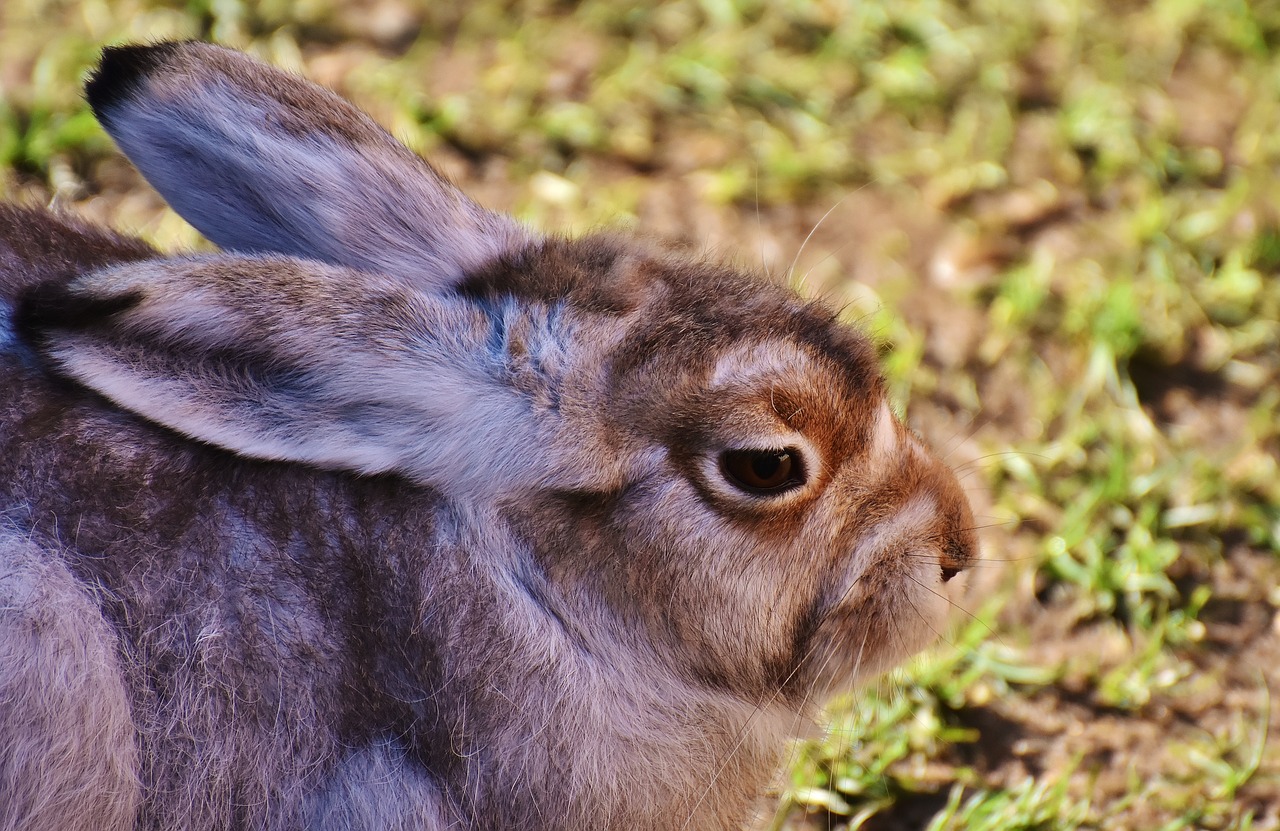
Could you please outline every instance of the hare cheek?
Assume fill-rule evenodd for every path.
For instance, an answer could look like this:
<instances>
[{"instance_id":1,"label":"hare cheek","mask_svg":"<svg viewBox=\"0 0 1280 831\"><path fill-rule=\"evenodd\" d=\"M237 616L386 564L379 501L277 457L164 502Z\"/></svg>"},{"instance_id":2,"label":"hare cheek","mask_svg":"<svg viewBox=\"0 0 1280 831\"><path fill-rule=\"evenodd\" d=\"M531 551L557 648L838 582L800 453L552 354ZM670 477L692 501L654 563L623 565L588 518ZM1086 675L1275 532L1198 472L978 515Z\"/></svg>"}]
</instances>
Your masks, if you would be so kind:
<instances>
[{"instance_id":1,"label":"hare cheek","mask_svg":"<svg viewBox=\"0 0 1280 831\"><path fill-rule=\"evenodd\" d=\"M904 653L915 651L933 640L944 617L947 604L937 563L937 554L918 542L935 521L938 509L935 500L919 494L903 504L892 517L866 530L862 539L855 547L843 576L843 584L835 587L831 612L849 614L852 620L895 621L895 647L902 647Z\"/></svg>"}]
</instances>

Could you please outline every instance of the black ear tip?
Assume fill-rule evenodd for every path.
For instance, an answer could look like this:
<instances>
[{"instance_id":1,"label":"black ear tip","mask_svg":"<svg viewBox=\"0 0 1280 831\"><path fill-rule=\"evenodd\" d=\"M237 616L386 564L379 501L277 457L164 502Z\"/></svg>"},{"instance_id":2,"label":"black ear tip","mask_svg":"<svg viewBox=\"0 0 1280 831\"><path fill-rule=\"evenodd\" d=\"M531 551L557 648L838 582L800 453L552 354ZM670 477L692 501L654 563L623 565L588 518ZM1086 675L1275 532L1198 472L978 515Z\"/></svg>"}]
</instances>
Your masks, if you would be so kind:
<instances>
[{"instance_id":1,"label":"black ear tip","mask_svg":"<svg viewBox=\"0 0 1280 831\"><path fill-rule=\"evenodd\" d=\"M96 117L101 121L114 104L126 98L141 85L142 80L153 71L165 64L182 45L177 42L162 42L154 44L117 46L105 48L98 66L90 76L85 85L86 97Z\"/></svg>"},{"instance_id":2,"label":"black ear tip","mask_svg":"<svg viewBox=\"0 0 1280 831\"><path fill-rule=\"evenodd\" d=\"M67 279L55 279L35 284L18 296L14 316L14 325L20 337L32 343L40 343L50 329L75 330L86 329L136 305L143 300L141 291L131 291L105 297L89 296L72 292L67 285L73 275L68 275Z\"/></svg>"}]
</instances>

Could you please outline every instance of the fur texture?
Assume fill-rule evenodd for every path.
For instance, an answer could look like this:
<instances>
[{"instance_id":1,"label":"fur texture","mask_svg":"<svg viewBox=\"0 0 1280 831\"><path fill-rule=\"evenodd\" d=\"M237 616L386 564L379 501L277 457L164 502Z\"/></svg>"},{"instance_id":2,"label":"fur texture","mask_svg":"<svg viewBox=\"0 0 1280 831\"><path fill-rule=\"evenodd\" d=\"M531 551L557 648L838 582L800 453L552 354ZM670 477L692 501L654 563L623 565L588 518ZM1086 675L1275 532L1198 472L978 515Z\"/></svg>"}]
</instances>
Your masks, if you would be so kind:
<instances>
[{"instance_id":1,"label":"fur texture","mask_svg":"<svg viewBox=\"0 0 1280 831\"><path fill-rule=\"evenodd\" d=\"M789 736L805 731L824 700L925 646L943 626L953 577L977 555L971 514L954 476L891 415L871 344L825 309L758 277L604 234L576 240L537 239L474 205L349 105L307 83L205 43L108 49L89 95L110 133L174 206L234 255L161 259L140 243L42 212L0 207L0 543L0 807L0 829L124 828L551 829L732 829L749 822ZM781 486L754 487L731 461L746 453L766 478L781 453L794 468Z\"/></svg>"},{"instance_id":2,"label":"fur texture","mask_svg":"<svg viewBox=\"0 0 1280 831\"><path fill-rule=\"evenodd\" d=\"M174 43L142 48L109 48L85 90L97 118L167 201L215 244L237 252L289 254L404 277L432 288L447 283L524 242L524 232L509 218L481 209L369 118L327 90L258 63L241 54L202 43Z\"/></svg>"},{"instance_id":3,"label":"fur texture","mask_svg":"<svg viewBox=\"0 0 1280 831\"><path fill-rule=\"evenodd\" d=\"M0 685L0 813L0 830L56 828L83 831L129 827L139 800L135 738L113 633L103 620L97 602L59 561L21 536L0 526ZM46 772L57 771L58 780L51 784Z\"/></svg>"}]
</instances>

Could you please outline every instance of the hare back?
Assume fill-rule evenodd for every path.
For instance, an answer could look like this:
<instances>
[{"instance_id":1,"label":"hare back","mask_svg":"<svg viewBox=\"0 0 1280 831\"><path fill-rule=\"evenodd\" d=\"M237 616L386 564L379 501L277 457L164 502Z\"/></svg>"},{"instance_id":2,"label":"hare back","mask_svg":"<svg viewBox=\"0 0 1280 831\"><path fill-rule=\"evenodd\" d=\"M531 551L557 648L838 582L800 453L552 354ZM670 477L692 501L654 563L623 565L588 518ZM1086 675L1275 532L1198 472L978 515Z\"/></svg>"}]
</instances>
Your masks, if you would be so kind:
<instances>
[{"instance_id":1,"label":"hare back","mask_svg":"<svg viewBox=\"0 0 1280 831\"><path fill-rule=\"evenodd\" d=\"M433 549L440 502L432 492L391 478L363 478L245 460L177 437L45 372L18 332L13 313L16 298L27 289L93 268L153 255L147 245L44 212L0 205L0 431L0 702L0 830L257 827L428 828L446 825L429 757L448 741L429 734L434 721L407 704L430 695L439 662L424 654L387 656L382 644L412 651L424 576L403 555ZM407 660L419 669L412 681L385 677Z\"/></svg>"},{"instance_id":2,"label":"hare back","mask_svg":"<svg viewBox=\"0 0 1280 831\"><path fill-rule=\"evenodd\" d=\"M63 565L22 534L0 525L0 703L0 829L37 831L131 828L139 796L134 731L114 638L97 606Z\"/></svg>"},{"instance_id":3,"label":"hare back","mask_svg":"<svg viewBox=\"0 0 1280 831\"><path fill-rule=\"evenodd\" d=\"M60 276L77 273L114 263L134 261L157 256L157 252L143 241L120 235L69 216L65 216L42 209L22 207L10 204L0 204L0 309L7 305L11 310L19 294L30 287Z\"/></svg>"},{"instance_id":4,"label":"hare back","mask_svg":"<svg viewBox=\"0 0 1280 831\"><path fill-rule=\"evenodd\" d=\"M41 407L24 422L11 417L20 384L6 396L0 450L5 529L0 535L0 677L8 713L22 722L0 730L0 801L21 814L0 828L39 828L40 805L19 805L20 785L39 793L62 793L50 827L71 828L67 803L83 807L89 827L114 827L104 817L125 816L137 802L140 828L295 827L301 816L334 814L327 791L358 793L365 779L386 795L399 789L424 811L431 722L405 703L430 694L436 661L416 653L412 690L398 693L386 667L403 659L385 654L384 644L408 644L420 581L400 563L378 558L379 545L418 535L429 545L432 501L420 499L426 521L400 515L386 504L406 502L392 482L355 483L335 474L305 482L292 470L209 470L237 464L203 448L167 454L156 449L145 425L114 424L87 401L60 420ZM25 438L41 415L49 432L36 451ZM397 522L395 530L357 521L361 510ZM397 827L388 822L361 823L353 814L347 827ZM231 492L188 483L233 482ZM394 802L369 799L370 808L385 813ZM291 523L298 516L326 517L326 523ZM408 736L407 746L387 746L388 736ZM58 448L62 429L79 437ZM23 770L38 759L42 772Z\"/></svg>"}]
</instances>

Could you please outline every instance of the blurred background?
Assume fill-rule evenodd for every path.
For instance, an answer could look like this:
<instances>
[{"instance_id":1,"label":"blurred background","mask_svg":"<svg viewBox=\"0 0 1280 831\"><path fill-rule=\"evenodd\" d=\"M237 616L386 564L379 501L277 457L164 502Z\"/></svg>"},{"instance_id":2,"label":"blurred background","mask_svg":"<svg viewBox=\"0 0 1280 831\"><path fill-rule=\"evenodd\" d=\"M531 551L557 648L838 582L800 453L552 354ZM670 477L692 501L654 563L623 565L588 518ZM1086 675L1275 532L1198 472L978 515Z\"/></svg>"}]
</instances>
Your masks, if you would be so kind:
<instances>
[{"instance_id":1,"label":"blurred background","mask_svg":"<svg viewBox=\"0 0 1280 831\"><path fill-rule=\"evenodd\" d=\"M80 86L103 44L171 38L210 38L307 75L353 100L481 201L549 231L622 227L767 272L840 306L880 342L897 401L908 419L959 471L983 523L986 560L975 569L968 607L938 650L832 708L828 738L796 747L778 787L773 829L1280 829L1280 619L1280 3L1275 0L866 0L719 0L429 3L410 0L187 0L4 0L0 5L0 198L61 207L174 250L207 245L160 201L116 151L82 102Z\"/></svg>"}]
</instances>

